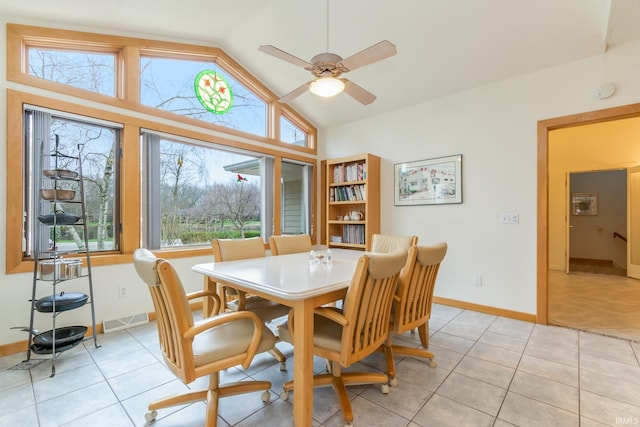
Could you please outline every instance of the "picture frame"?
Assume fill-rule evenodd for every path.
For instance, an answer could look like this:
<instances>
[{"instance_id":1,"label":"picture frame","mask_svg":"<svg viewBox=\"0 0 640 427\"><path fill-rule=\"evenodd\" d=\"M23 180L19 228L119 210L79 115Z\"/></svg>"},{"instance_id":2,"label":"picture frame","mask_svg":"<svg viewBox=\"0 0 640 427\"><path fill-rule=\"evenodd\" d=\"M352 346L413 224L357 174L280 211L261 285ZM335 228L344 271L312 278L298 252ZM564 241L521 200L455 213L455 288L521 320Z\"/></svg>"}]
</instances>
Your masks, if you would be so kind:
<instances>
[{"instance_id":1,"label":"picture frame","mask_svg":"<svg viewBox=\"0 0 640 427\"><path fill-rule=\"evenodd\" d=\"M448 156L394 164L394 205L399 206L446 204L457 204L462 203L462 154Z\"/></svg>"},{"instance_id":2,"label":"picture frame","mask_svg":"<svg viewBox=\"0 0 640 427\"><path fill-rule=\"evenodd\" d=\"M597 207L597 192L583 192L581 193L572 193L571 205L572 215L579 216L591 215L592 216L597 215L598 210Z\"/></svg>"}]
</instances>

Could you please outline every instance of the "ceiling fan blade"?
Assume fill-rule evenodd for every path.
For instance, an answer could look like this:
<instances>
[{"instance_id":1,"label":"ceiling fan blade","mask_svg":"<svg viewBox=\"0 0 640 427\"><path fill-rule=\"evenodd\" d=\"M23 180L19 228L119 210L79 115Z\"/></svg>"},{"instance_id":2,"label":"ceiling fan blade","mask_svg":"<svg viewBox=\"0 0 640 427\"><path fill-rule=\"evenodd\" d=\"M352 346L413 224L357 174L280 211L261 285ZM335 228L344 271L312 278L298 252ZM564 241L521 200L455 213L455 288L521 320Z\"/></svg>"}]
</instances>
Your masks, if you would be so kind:
<instances>
[{"instance_id":1,"label":"ceiling fan blade","mask_svg":"<svg viewBox=\"0 0 640 427\"><path fill-rule=\"evenodd\" d=\"M396 46L387 40L384 40L351 56L338 62L337 66L342 72L351 71L364 66L381 60L393 56L397 53Z\"/></svg>"},{"instance_id":2,"label":"ceiling fan blade","mask_svg":"<svg viewBox=\"0 0 640 427\"><path fill-rule=\"evenodd\" d=\"M312 64L271 45L262 45L257 49L263 52L285 61L304 68L312 67Z\"/></svg>"},{"instance_id":3,"label":"ceiling fan blade","mask_svg":"<svg viewBox=\"0 0 640 427\"><path fill-rule=\"evenodd\" d=\"M341 79L345 82L345 87L344 92L351 96L362 104L365 105L371 104L377 97L360 86L346 79Z\"/></svg>"},{"instance_id":4,"label":"ceiling fan blade","mask_svg":"<svg viewBox=\"0 0 640 427\"><path fill-rule=\"evenodd\" d=\"M294 99L302 94L306 91L307 91L311 82L312 81L310 81L303 84L297 88L288 93L279 99L279 102L284 103L286 103Z\"/></svg>"}]
</instances>

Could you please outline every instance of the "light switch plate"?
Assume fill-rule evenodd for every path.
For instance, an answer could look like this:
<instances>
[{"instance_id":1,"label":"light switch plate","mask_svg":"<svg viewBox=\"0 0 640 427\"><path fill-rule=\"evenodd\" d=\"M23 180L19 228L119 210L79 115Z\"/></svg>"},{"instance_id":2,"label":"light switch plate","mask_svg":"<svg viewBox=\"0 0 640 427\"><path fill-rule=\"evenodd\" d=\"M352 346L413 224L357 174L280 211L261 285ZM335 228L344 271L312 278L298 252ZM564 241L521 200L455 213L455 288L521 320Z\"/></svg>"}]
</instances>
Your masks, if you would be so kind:
<instances>
[{"instance_id":1,"label":"light switch plate","mask_svg":"<svg viewBox=\"0 0 640 427\"><path fill-rule=\"evenodd\" d=\"M519 214L515 213L501 213L500 216L500 222L503 224L518 224L519 222Z\"/></svg>"}]
</instances>

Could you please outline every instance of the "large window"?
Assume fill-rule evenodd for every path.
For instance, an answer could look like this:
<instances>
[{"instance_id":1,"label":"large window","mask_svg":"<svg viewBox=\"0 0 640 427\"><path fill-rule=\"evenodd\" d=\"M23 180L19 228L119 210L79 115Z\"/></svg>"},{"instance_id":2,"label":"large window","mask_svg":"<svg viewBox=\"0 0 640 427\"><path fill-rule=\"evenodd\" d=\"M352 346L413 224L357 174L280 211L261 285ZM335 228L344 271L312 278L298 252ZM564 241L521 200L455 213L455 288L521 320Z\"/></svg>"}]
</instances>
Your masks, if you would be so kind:
<instances>
[{"instance_id":1,"label":"large window","mask_svg":"<svg viewBox=\"0 0 640 427\"><path fill-rule=\"evenodd\" d=\"M117 154L119 143L119 129L117 125L87 121L87 119L53 111L44 111L28 107L24 112L25 122L25 140L26 190L23 204L25 215L25 255L30 256L35 252L45 252L47 247L33 248L33 242L38 241L45 245L53 236L45 236L35 239L35 234L44 232L57 233L56 239L59 250L69 250L84 249L83 227L73 225L52 227L46 232L37 220L37 216L63 208L66 213L82 216L81 204L65 203L64 208L60 206L50 206L51 203L42 201L38 192L39 187L45 188L43 171L60 169L78 174L82 177L85 196L84 203L87 216L87 229L90 252L113 251L119 248L117 228L119 221L116 199L118 168ZM64 190L65 182L60 180L58 189ZM51 156L54 152L63 156Z\"/></svg>"},{"instance_id":2,"label":"large window","mask_svg":"<svg viewBox=\"0 0 640 427\"><path fill-rule=\"evenodd\" d=\"M208 245L213 238L243 238L263 235L263 223L271 220L264 215L262 195L266 192L270 193L272 189L263 185L269 180L263 179L264 169L260 158L219 148L196 141L186 141L146 131L143 136L146 168L141 179L146 182L145 198L147 225L147 246L154 249L193 245Z\"/></svg>"},{"instance_id":3,"label":"large window","mask_svg":"<svg viewBox=\"0 0 640 427\"><path fill-rule=\"evenodd\" d=\"M116 55L112 53L81 51L60 48L56 49L32 47L28 49L28 71L29 75L70 86L76 87L100 94L115 96L116 84Z\"/></svg>"},{"instance_id":4,"label":"large window","mask_svg":"<svg viewBox=\"0 0 640 427\"><path fill-rule=\"evenodd\" d=\"M266 136L266 103L232 77L218 65L210 62L169 58L151 57L145 56L141 58L140 75L141 79L140 90L140 99L142 104L200 120L244 131L261 136ZM198 75L204 71L211 71L217 74L226 83L224 87L231 101L231 108L222 114L217 114L204 108L196 95L194 88Z\"/></svg>"},{"instance_id":5,"label":"large window","mask_svg":"<svg viewBox=\"0 0 640 427\"><path fill-rule=\"evenodd\" d=\"M281 212L281 234L311 234L312 223L311 206L309 202L312 193L313 173L313 169L312 165L296 163L288 161L284 162L282 163L281 186L282 201Z\"/></svg>"},{"instance_id":6,"label":"large window","mask_svg":"<svg viewBox=\"0 0 640 427\"><path fill-rule=\"evenodd\" d=\"M7 272L26 272L33 268L30 255L36 250L31 242L48 242L45 235L32 236L43 228L34 226L39 200L35 191L43 166L35 162L42 150L51 150L57 134L63 151L82 145L83 166L90 247L93 265L130 262L130 254L140 246L161 250L167 258L210 255L210 240L215 237L232 238L260 236L266 241L271 234L313 232L314 182L313 167L316 163L315 128L289 106L277 103L278 97L218 48L7 24L7 78L14 86L6 91L7 107L7 200L23 200L24 203L7 203ZM220 91L218 77L233 92L234 104L222 114L196 96L198 76L206 75L214 79L208 82ZM80 228L68 227L55 236L57 243L71 248L83 239Z\"/></svg>"},{"instance_id":7,"label":"large window","mask_svg":"<svg viewBox=\"0 0 640 427\"><path fill-rule=\"evenodd\" d=\"M297 146L306 147L307 145L307 134L285 117L283 116L281 119L281 139L283 142L292 144Z\"/></svg>"}]
</instances>

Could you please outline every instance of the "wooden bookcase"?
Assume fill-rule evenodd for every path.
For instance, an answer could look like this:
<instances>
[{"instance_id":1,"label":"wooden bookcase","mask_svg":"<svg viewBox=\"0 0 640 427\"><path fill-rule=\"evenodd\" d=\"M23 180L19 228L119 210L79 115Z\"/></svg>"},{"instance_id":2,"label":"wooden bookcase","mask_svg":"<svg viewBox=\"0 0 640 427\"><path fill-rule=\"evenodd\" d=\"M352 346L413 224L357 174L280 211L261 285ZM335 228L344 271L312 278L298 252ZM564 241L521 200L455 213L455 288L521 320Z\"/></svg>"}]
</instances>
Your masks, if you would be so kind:
<instances>
[{"instance_id":1,"label":"wooden bookcase","mask_svg":"<svg viewBox=\"0 0 640 427\"><path fill-rule=\"evenodd\" d=\"M369 250L371 245L372 235L380 232L380 157L370 154L352 156L325 160L326 182L325 190L326 204L326 244L330 247ZM358 219L351 218L349 214L355 211L362 213L362 218Z\"/></svg>"}]
</instances>

